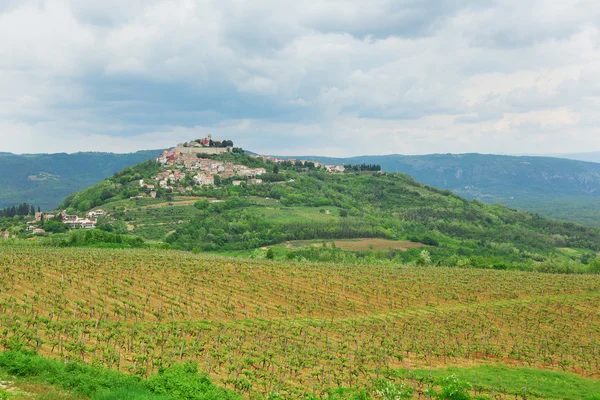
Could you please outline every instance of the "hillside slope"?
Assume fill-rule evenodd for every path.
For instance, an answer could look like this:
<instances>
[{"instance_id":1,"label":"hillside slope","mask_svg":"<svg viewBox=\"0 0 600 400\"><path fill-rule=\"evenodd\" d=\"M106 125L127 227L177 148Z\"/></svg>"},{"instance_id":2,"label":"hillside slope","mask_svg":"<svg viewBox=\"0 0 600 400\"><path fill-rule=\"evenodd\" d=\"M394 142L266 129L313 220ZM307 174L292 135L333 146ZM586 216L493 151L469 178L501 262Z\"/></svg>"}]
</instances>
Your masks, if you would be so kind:
<instances>
[{"instance_id":1,"label":"hillside slope","mask_svg":"<svg viewBox=\"0 0 600 400\"><path fill-rule=\"evenodd\" d=\"M51 209L57 207L68 194L81 190L94 184L121 170L127 166L134 165L157 156L158 151L150 150L127 154L99 153L94 152L88 153L31 154L17 155L9 153L0 153L0 207L12 206L26 202L32 204L39 205L44 209Z\"/></svg>"},{"instance_id":2,"label":"hillside slope","mask_svg":"<svg viewBox=\"0 0 600 400\"><path fill-rule=\"evenodd\" d=\"M480 154L435 154L431 155L406 156L402 155L364 156L348 158L301 157L336 164L380 164L385 171L405 173L424 183L437 187L450 190L459 195L471 199L477 199L489 203L500 203L511 207L538 213L545 216L600 227L600 164L588 162L548 157L516 156L507 156Z\"/></svg>"}]
</instances>

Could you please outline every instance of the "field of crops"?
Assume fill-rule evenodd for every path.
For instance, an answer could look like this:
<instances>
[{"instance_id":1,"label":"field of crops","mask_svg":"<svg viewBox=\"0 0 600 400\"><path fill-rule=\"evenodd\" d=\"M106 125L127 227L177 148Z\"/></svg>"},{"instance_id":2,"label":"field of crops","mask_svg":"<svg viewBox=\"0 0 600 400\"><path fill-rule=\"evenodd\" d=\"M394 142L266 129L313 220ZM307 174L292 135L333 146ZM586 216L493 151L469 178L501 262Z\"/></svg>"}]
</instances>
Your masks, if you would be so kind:
<instances>
[{"instance_id":1,"label":"field of crops","mask_svg":"<svg viewBox=\"0 0 600 400\"><path fill-rule=\"evenodd\" d=\"M160 366L187 360L195 360L214 380L249 396L278 392L289 398L320 393L330 387L368 386L375 378L392 375L396 369L478 365L492 363L567 371L600 379L600 280L598 276L572 276L514 272L424 267L420 268L272 262L202 256L182 252L151 250L54 249L30 247L0 247L0 348L31 348L46 356L100 363L109 367L145 376L156 372Z\"/></svg>"}]
</instances>

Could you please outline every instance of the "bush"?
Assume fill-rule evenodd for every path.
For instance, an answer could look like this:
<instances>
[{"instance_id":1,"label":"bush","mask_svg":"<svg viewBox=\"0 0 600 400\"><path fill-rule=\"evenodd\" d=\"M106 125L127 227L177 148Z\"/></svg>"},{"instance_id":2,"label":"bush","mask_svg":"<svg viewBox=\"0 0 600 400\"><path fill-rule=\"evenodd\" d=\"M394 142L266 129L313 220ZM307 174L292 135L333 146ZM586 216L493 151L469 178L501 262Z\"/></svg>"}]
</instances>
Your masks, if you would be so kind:
<instances>
[{"instance_id":1,"label":"bush","mask_svg":"<svg viewBox=\"0 0 600 400\"><path fill-rule=\"evenodd\" d=\"M228 390L216 387L206 375L198 375L197 363L188 362L188 363L176 365L170 368L162 370L158 374L151 377L144 383L145 387L155 394L169 394L173 399L192 400L217 400L242 399L238 395Z\"/></svg>"},{"instance_id":2,"label":"bush","mask_svg":"<svg viewBox=\"0 0 600 400\"><path fill-rule=\"evenodd\" d=\"M441 379L438 383L442 390L439 393L432 389L427 390L429 395L438 399L449 400L470 400L471 397L468 391L472 386L468 383L460 380L454 375L452 375Z\"/></svg>"},{"instance_id":3,"label":"bush","mask_svg":"<svg viewBox=\"0 0 600 400\"><path fill-rule=\"evenodd\" d=\"M413 390L404 384L397 385L387 380L382 380L377 383L376 394L385 400L395 400L408 399L412 398Z\"/></svg>"},{"instance_id":4,"label":"bush","mask_svg":"<svg viewBox=\"0 0 600 400\"><path fill-rule=\"evenodd\" d=\"M270 260L274 259L274 252L272 248L269 248L266 254L266 258Z\"/></svg>"}]
</instances>

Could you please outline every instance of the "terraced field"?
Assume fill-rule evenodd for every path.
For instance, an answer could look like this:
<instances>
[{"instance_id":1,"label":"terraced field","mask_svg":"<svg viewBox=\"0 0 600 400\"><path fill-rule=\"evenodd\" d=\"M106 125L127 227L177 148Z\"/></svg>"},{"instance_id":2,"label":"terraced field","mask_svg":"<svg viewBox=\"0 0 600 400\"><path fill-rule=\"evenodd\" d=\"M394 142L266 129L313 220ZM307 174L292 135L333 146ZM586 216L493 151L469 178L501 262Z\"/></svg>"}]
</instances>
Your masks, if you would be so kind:
<instances>
[{"instance_id":1,"label":"terraced field","mask_svg":"<svg viewBox=\"0 0 600 400\"><path fill-rule=\"evenodd\" d=\"M150 250L41 249L32 247L0 247L0 348L31 347L46 356L92 362L143 376L155 373L160 366L193 359L215 380L250 397L276 392L289 399L321 394L331 387L363 387L369 389L376 378L404 379L396 371L499 364L570 372L586 377L600 379L600 278L592 275L570 276L512 272L425 267L421 268L268 262L204 256L181 252Z\"/></svg>"}]
</instances>

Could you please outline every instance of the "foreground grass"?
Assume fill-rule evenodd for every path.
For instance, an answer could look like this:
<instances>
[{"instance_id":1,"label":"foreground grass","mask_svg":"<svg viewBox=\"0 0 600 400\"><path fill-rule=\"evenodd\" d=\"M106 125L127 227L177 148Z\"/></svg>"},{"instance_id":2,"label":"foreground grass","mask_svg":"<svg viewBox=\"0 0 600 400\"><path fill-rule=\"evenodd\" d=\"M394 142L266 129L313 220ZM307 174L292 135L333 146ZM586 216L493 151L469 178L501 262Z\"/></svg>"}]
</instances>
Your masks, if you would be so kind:
<instances>
[{"instance_id":1,"label":"foreground grass","mask_svg":"<svg viewBox=\"0 0 600 400\"><path fill-rule=\"evenodd\" d=\"M144 380L137 377L100 367L74 362L63 362L59 360L44 358L33 353L16 351L0 352L0 376L6 376L18 380L18 387L23 389L23 396L30 397L31 392L40 392L40 388L49 392L38 398L51 399L70 399L89 398L97 400L159 400L182 399L233 400L241 398L233 392L216 386L206 376L198 374L196 365L191 363L174 366ZM18 398L20 390L10 392L5 390L3 394L0 390L0 398ZM69 393L61 392L57 387ZM27 391L27 387L35 389Z\"/></svg>"},{"instance_id":2,"label":"foreground grass","mask_svg":"<svg viewBox=\"0 0 600 400\"><path fill-rule=\"evenodd\" d=\"M447 376L453 375L466 382L470 383L476 393L496 394L500 393L514 395L518 398L563 399L585 399L596 400L600 399L600 381L583 377L573 374L561 372L527 368L516 368L499 365L493 366L487 365L468 368L460 368L454 367L431 370L427 369L413 370L409 372L405 370L398 371L398 376L404 379L416 379L427 382L436 381Z\"/></svg>"}]
</instances>

